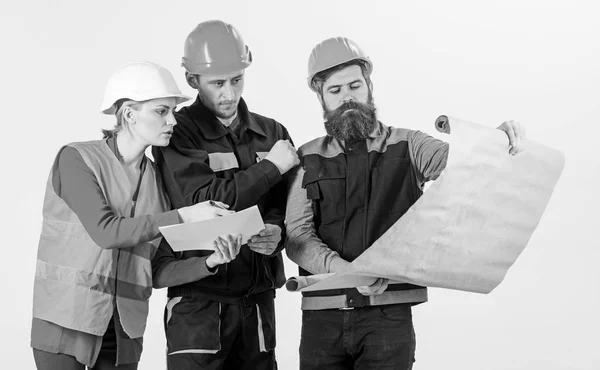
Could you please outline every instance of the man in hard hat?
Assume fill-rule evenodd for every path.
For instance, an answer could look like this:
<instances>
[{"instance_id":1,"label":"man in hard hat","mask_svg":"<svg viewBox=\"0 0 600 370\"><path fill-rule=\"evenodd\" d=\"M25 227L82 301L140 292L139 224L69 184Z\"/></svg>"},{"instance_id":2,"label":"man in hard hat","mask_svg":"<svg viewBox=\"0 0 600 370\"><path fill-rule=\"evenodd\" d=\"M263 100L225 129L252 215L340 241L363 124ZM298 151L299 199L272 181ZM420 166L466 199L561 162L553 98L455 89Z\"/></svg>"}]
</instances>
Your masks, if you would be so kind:
<instances>
[{"instance_id":1,"label":"man in hard hat","mask_svg":"<svg viewBox=\"0 0 600 370\"><path fill-rule=\"evenodd\" d=\"M152 150L161 171L165 186L175 208L211 199L230 205L230 209L238 211L257 205L267 228L241 248L238 255L228 257L233 261L219 266L206 266L209 276L188 284L170 287L168 291L169 300L165 312L165 326L168 350L168 369L275 369L275 322L274 305L275 289L281 287L285 281L282 256L287 186L284 175L299 161L286 128L276 121L250 111L242 97L245 70L252 62L251 53L236 28L221 21L208 21L199 24L186 39L182 63L188 84L198 92L197 101L175 113L177 121L169 146ZM187 251L177 256L171 253L154 257L154 271L158 273L166 261L176 258L191 259L212 253L212 251Z\"/></svg>"},{"instance_id":2,"label":"man in hard hat","mask_svg":"<svg viewBox=\"0 0 600 370\"><path fill-rule=\"evenodd\" d=\"M327 135L303 145L298 151L301 162L292 176L286 217L287 227L286 253L290 259L299 265L301 275L341 272L399 219L422 194L423 183L436 179L445 167L448 153L447 144L421 132L387 126L378 121L372 95L373 87L370 77L373 67L370 60L356 43L346 38L339 37L324 40L313 49L309 59L309 86L316 94L323 108ZM414 361L415 337L410 306L427 301L427 288L410 284L388 284L387 279L380 278L371 286L303 293L302 304L303 312L300 351L300 369L411 369ZM517 154L524 132L519 122L509 121L498 127L508 134L512 153Z\"/></svg>"}]
</instances>

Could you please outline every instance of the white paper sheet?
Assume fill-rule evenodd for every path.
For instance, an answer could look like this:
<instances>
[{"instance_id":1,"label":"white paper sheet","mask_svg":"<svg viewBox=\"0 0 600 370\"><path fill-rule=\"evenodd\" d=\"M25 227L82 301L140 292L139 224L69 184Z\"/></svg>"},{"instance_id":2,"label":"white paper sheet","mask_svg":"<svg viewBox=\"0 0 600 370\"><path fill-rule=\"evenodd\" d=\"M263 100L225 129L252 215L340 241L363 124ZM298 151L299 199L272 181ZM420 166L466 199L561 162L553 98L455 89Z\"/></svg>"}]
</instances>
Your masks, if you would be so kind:
<instances>
[{"instance_id":1,"label":"white paper sheet","mask_svg":"<svg viewBox=\"0 0 600 370\"><path fill-rule=\"evenodd\" d=\"M502 131L451 118L435 122L441 124L440 131L450 133L452 137L446 169L421 198L381 237L351 264L353 271L347 273L387 278L423 286L444 288L483 293L489 293L500 283L525 247L540 220L564 166L564 155L560 152L531 141L526 142L526 150L515 156L508 154L508 137ZM325 279L338 279L334 276Z\"/></svg>"},{"instance_id":2,"label":"white paper sheet","mask_svg":"<svg viewBox=\"0 0 600 370\"><path fill-rule=\"evenodd\" d=\"M254 206L227 216L191 223L185 223L161 227L159 229L174 251L199 250L214 250L213 241L220 236L222 237L228 234L235 236L242 234L242 243L246 243L252 236L258 233L265 228L263 220L257 206Z\"/></svg>"}]
</instances>

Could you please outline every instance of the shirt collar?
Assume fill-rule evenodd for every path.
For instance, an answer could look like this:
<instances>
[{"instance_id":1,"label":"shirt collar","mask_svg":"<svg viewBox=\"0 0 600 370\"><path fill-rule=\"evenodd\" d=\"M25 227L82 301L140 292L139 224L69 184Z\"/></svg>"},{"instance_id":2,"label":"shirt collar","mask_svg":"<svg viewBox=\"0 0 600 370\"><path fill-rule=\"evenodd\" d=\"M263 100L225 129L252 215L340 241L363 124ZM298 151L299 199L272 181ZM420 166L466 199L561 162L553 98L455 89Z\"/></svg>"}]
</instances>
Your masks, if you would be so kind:
<instances>
[{"instance_id":1,"label":"shirt collar","mask_svg":"<svg viewBox=\"0 0 600 370\"><path fill-rule=\"evenodd\" d=\"M198 96L194 102L189 108L192 114L191 117L205 138L211 140L217 139L226 135L228 132L225 127L214 114L203 105ZM254 119L250 113L243 98L241 98L238 106L238 110L237 114L240 121L239 124L242 125L242 130L247 129L265 137L268 137L262 128Z\"/></svg>"},{"instance_id":2,"label":"shirt collar","mask_svg":"<svg viewBox=\"0 0 600 370\"><path fill-rule=\"evenodd\" d=\"M379 121L377 121L370 133L368 135L368 139L375 139L384 136L388 129L389 128ZM328 135L326 135L332 139L332 141L339 142L342 146L342 148L345 144L343 140L338 140Z\"/></svg>"}]
</instances>

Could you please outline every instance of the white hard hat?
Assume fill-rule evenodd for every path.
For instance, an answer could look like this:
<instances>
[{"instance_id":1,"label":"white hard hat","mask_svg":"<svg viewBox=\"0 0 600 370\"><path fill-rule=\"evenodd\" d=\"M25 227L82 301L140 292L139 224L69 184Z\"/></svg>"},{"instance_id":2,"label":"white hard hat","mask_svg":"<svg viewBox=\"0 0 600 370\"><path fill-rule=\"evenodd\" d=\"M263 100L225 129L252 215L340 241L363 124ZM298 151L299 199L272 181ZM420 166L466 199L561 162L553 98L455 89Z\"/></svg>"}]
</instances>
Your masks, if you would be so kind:
<instances>
[{"instance_id":1,"label":"white hard hat","mask_svg":"<svg viewBox=\"0 0 600 370\"><path fill-rule=\"evenodd\" d=\"M106 114L114 114L116 111L116 102L122 99L129 99L140 102L158 98L167 98L171 97L176 98L178 104L191 99L191 98L181 93L171 73L163 67L154 63L143 61L129 64L120 69L111 76L107 84L102 105L102 112Z\"/></svg>"}]
</instances>

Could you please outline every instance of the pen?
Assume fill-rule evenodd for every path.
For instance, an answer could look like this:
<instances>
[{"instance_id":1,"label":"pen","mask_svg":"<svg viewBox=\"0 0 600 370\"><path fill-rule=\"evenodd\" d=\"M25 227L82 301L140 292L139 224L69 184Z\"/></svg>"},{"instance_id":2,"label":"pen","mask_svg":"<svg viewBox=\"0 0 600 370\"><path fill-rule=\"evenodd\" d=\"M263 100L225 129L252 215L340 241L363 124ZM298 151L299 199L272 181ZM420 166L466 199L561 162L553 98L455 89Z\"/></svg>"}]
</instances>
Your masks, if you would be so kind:
<instances>
[{"instance_id":1,"label":"pen","mask_svg":"<svg viewBox=\"0 0 600 370\"><path fill-rule=\"evenodd\" d=\"M219 203L216 202L212 200L209 201L209 202L211 206L212 206L226 210L227 210L227 208L223 206Z\"/></svg>"}]
</instances>

